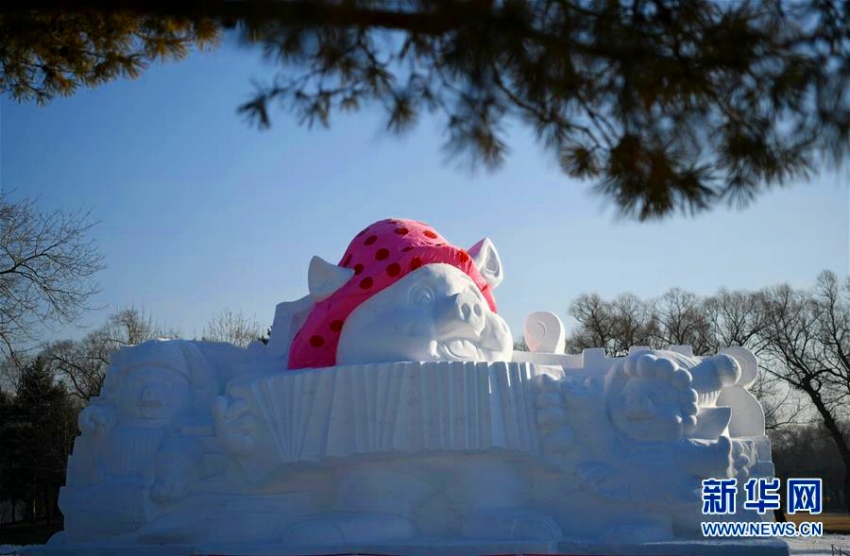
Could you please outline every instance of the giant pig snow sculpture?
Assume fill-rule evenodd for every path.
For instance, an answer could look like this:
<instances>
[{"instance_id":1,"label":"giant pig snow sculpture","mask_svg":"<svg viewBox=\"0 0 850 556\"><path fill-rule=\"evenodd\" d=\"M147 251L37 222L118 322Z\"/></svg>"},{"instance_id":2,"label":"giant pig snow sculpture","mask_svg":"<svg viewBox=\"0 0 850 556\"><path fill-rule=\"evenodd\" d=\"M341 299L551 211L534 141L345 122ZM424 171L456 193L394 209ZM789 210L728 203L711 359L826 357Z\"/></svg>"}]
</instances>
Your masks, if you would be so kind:
<instances>
[{"instance_id":1,"label":"giant pig snow sculpture","mask_svg":"<svg viewBox=\"0 0 850 556\"><path fill-rule=\"evenodd\" d=\"M268 346L256 342L246 349L204 342L158 341L123 349L112 361L104 393L81 415L81 437L77 440L60 502L67 530L51 540L48 550L108 545L166 544L193 552L242 553L253 550L297 554L357 551L406 553L487 552L585 553L624 552L682 553L682 541L699 537L699 486L701 479L771 476L772 468L761 408L746 388L755 378L755 360L748 351L733 347L714 357L697 358L684 347L660 352L635 347L627 357L610 359L592 349L578 355L563 355L563 324L551 313L533 313L526 326L526 340L535 352L512 352L512 336L497 312L493 292L504 276L494 244L485 238L467 250L454 247L426 223L393 218L374 223L356 235L336 266L315 256L308 269L309 296L278 305ZM785 545L764 543L757 548L769 554L784 554ZM759 520L765 517L740 510L736 519Z\"/></svg>"}]
</instances>

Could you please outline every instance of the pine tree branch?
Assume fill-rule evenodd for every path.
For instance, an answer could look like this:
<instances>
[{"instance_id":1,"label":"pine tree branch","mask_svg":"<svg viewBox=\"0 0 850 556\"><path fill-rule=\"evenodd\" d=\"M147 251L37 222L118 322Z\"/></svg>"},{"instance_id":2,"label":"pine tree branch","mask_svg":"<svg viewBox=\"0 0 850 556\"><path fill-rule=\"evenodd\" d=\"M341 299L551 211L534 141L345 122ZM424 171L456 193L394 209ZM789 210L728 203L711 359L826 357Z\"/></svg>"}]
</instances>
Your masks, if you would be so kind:
<instances>
[{"instance_id":1,"label":"pine tree branch","mask_svg":"<svg viewBox=\"0 0 850 556\"><path fill-rule=\"evenodd\" d=\"M124 12L147 16L194 19L211 18L226 21L265 22L274 21L307 27L355 27L399 30L428 35L441 35L457 28L465 17L496 17L499 13L488 5L463 1L445 1L440 3L443 8L430 13L399 10L387 10L358 7L355 3L330 3L322 1L304 0L279 1L271 0L193 0L177 2L166 2L135 0L86 0L78 1L56 0L35 0L24 5L0 5L0 14L13 14L59 12L63 13L96 11L113 13Z\"/></svg>"}]
</instances>

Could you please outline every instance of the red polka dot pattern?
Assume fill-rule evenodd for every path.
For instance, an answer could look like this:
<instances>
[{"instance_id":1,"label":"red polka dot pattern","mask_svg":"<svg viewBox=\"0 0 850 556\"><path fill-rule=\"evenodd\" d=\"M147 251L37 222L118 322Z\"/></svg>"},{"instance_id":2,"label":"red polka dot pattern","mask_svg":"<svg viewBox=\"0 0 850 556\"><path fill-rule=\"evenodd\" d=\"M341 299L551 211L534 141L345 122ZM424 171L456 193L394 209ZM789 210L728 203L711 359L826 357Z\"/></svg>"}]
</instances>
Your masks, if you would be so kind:
<instances>
[{"instance_id":1,"label":"red polka dot pattern","mask_svg":"<svg viewBox=\"0 0 850 556\"><path fill-rule=\"evenodd\" d=\"M350 244L340 259L340 266L352 269L357 277L353 278L324 300L315 304L304 324L293 339L287 368L291 370L332 366L336 364L336 351L343 326L348 316L361 304L374 295L423 266L440 263L454 266L468 275L479 288L493 311L496 307L491 292L467 252L452 245L425 223L410 220L392 219L377 222L363 229Z\"/></svg>"}]
</instances>

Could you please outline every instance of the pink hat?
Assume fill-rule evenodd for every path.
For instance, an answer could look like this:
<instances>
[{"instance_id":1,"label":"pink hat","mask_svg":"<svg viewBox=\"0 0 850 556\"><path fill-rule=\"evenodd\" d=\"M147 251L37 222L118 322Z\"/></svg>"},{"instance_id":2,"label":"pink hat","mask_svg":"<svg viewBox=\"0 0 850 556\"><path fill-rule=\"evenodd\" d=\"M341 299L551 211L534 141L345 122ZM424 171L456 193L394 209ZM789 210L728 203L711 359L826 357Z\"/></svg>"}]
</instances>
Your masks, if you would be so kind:
<instances>
[{"instance_id":1,"label":"pink hat","mask_svg":"<svg viewBox=\"0 0 850 556\"><path fill-rule=\"evenodd\" d=\"M451 245L428 225L417 221L398 219L387 219L372 224L355 236L338 265L354 270L354 275L329 297L314 306L304 324L292 340L287 369L318 368L336 365L336 350L345 320L359 305L413 271L427 264L442 263L452 265L467 274L481 291L492 311L496 313L496 306L489 287L466 251Z\"/></svg>"}]
</instances>

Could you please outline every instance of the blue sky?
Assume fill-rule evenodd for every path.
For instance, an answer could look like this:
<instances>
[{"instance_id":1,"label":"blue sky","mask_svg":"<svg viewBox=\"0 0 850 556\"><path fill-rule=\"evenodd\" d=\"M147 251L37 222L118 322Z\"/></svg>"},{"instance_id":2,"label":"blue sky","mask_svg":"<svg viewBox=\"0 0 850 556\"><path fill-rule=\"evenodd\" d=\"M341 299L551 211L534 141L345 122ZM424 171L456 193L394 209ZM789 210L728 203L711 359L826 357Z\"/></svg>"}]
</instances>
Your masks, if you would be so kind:
<instances>
[{"instance_id":1,"label":"blue sky","mask_svg":"<svg viewBox=\"0 0 850 556\"><path fill-rule=\"evenodd\" d=\"M512 153L501 171L472 173L446 161L440 149L443 139L439 123L425 118L414 132L400 139L383 133L380 115L375 109L333 119L331 130L301 128L290 115L276 110L271 131L260 132L236 115L236 107L251 95L251 79L272 77L274 69L260 60L259 52L225 45L211 53L194 54L184 61L153 66L135 81L122 80L39 107L0 99L0 183L12 200L34 196L43 209L89 209L100 223L93 231L109 267L98 276L102 291L93 301L105 309L86 315L83 325L99 325L115 308L136 305L188 337L200 334L206 322L220 309L231 308L270 325L276 303L305 295L307 263L314 253L336 263L354 234L371 222L388 217L404 217L427 221L452 242L467 247L486 235L495 241L507 276L495 297L516 338L521 334L525 315L536 310L552 310L567 322L566 307L580 293L598 292L607 298L628 291L643 297L656 296L675 286L707 295L721 288L754 289L782 282L809 287L822 269L848 274L848 172L825 174L809 183L764 195L745 211L723 207L694 219L680 216L656 224L620 220L610 203L592 193L591 184L566 178L523 129L515 128L511 138ZM80 337L85 331L61 327L53 337Z\"/></svg>"}]
</instances>

